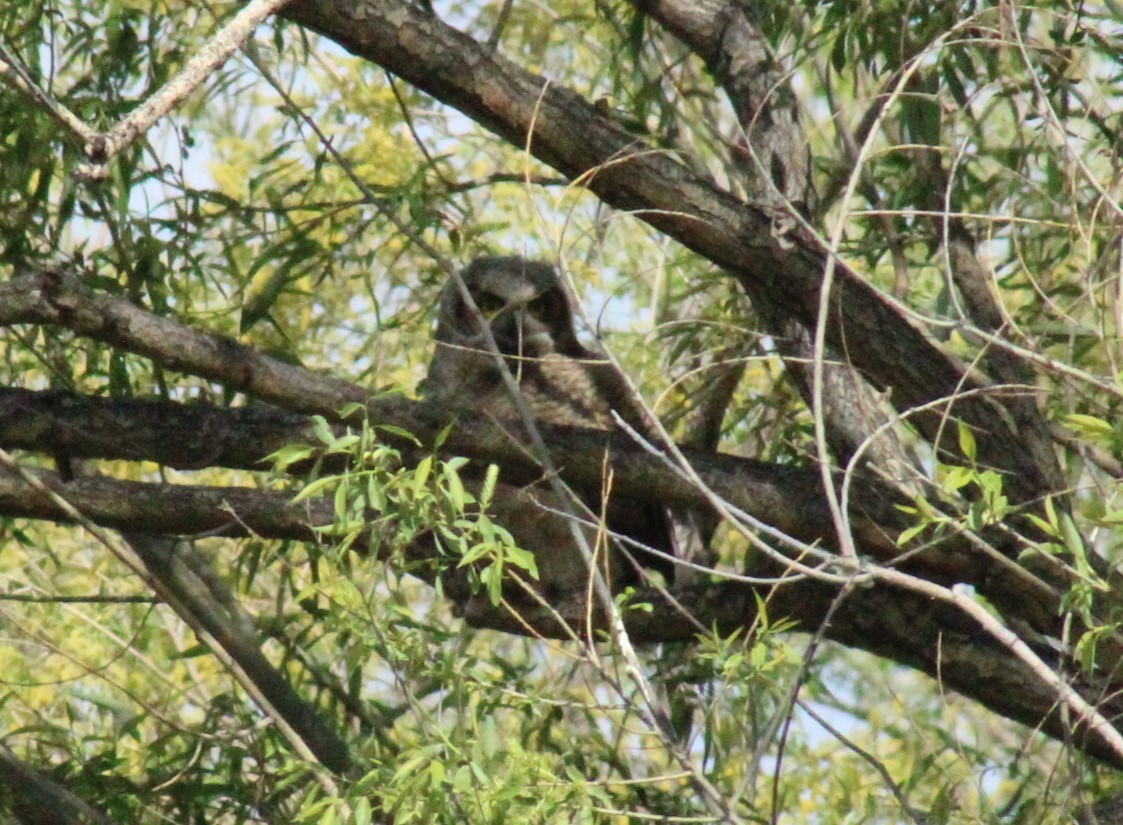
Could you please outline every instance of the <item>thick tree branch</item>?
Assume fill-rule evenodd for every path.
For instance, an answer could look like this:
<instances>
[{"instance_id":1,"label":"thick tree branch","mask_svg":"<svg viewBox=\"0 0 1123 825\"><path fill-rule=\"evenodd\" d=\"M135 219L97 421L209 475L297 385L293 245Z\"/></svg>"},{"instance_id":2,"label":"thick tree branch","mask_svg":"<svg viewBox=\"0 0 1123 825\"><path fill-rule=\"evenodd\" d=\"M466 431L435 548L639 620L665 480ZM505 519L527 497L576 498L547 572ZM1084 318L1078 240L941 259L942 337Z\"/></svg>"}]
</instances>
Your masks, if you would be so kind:
<instances>
[{"instance_id":1,"label":"thick tree branch","mask_svg":"<svg viewBox=\"0 0 1123 825\"><path fill-rule=\"evenodd\" d=\"M222 383L228 387L298 411L334 414L348 403L364 403L371 393L345 381L313 374L307 370L262 355L255 350L225 337L194 330L173 320L146 311L120 298L91 290L72 275L56 269L44 269L0 284L0 326L24 323L56 325L68 328L77 335L107 342L123 350L150 357L168 369L182 371Z\"/></svg>"},{"instance_id":2,"label":"thick tree branch","mask_svg":"<svg viewBox=\"0 0 1123 825\"><path fill-rule=\"evenodd\" d=\"M361 4L303 1L288 6L284 15L329 37L352 52L373 61L448 104L572 178L581 180L610 206L629 211L735 275L757 305L772 304L811 329L818 314L819 289L827 255L815 237L797 227L779 237L773 233L775 210L748 205L665 153L652 150L576 94L529 73L422 10L390 0L371 0ZM1007 423L998 397L974 394L957 399L962 391L988 386L987 381L938 349L906 316L843 263L838 262L830 303L829 341L878 388L891 389L893 401L903 410L944 399L947 408L915 415L912 420L931 440L955 428L944 427L945 416L952 411L977 430L980 460L1008 471L1007 492L1020 501L1048 491L1048 478ZM954 438L945 438L940 446L953 455L959 450Z\"/></svg>"},{"instance_id":3,"label":"thick tree branch","mask_svg":"<svg viewBox=\"0 0 1123 825\"><path fill-rule=\"evenodd\" d=\"M1026 664L967 615L951 605L887 583L879 582L851 589L825 629L826 638L920 670L948 687L983 704L996 713L1042 730L1052 737L1071 743L1110 764L1123 767L1114 749L1104 738L1084 727L1074 730L1071 718L1059 708L1057 692L1047 685ZM805 578L765 589L737 582L698 588L696 593L675 594L677 602L691 605L688 617L656 591L644 591L636 599L654 604L652 611L627 611L625 616L630 637L637 643L689 641L696 637L698 620L724 635L753 625L757 614L757 597L763 599L771 623L779 619L794 621L796 630L814 633L822 626L833 601L839 597L839 586ZM513 633L527 633L527 624L542 635L565 638L553 615L546 611L515 617L497 610L492 613L490 626ZM1074 677L1075 690L1115 724L1123 713L1123 698L1118 685L1088 682ZM1036 653L1057 668L1056 656L1045 647ZM576 627L585 619L584 615L566 618Z\"/></svg>"},{"instance_id":4,"label":"thick tree branch","mask_svg":"<svg viewBox=\"0 0 1123 825\"><path fill-rule=\"evenodd\" d=\"M138 308L122 298L93 292L72 277L58 270L45 270L0 284L0 325L27 323L64 325L77 334L99 339L131 352L151 357L162 365L213 380L292 410L318 413L334 419L345 404L367 402L369 394L361 387L270 358L227 338L193 329ZM801 496L776 498L771 491L761 488L758 500L743 501L744 491L753 496L748 464L740 464L736 483L714 487L719 495L730 497L751 514L764 514L763 520L796 537L806 535L809 524L819 537L824 534L818 511L807 500L818 497L816 483L800 478L805 491ZM182 437L167 443L165 453L187 448L191 457L165 456L170 466L203 466L217 462L227 428L221 411L195 425L178 427ZM372 420L404 427L420 437L431 439L446 422L444 417L416 415L408 401L393 397L378 399L370 408ZM70 426L53 426L54 449L81 456L97 450L91 419L76 410ZM466 455L478 455L482 443L490 459L515 468L528 466L523 449L490 427L490 437L459 441ZM16 448L32 427L29 410L20 410L18 396L7 396L13 406L10 426L24 428L24 436L12 432L8 445ZM670 482L650 489L647 493L674 499L673 489L683 487L673 472L660 476ZM586 461L574 465L590 473L601 464L592 457L604 454L602 443L583 454ZM161 424L151 412L129 421L132 428L154 425L161 428L177 419ZM121 421L102 429L106 441L119 441ZM875 534L895 520L882 517L875 532L858 540L877 541ZM625 457L618 477L635 465ZM761 464L755 468L763 471L765 486L771 471ZM470 436L478 438L489 428L475 428ZM865 529L859 521L853 527L860 535ZM79 449L71 443L81 439L86 445ZM864 506L878 498L870 494ZM188 448L204 445L203 451Z\"/></svg>"},{"instance_id":5,"label":"thick tree branch","mask_svg":"<svg viewBox=\"0 0 1123 825\"><path fill-rule=\"evenodd\" d=\"M977 255L975 239L963 218L954 214L956 198L951 177L944 166L942 153L927 148L912 150L925 198L921 206L929 211L934 230L941 243L948 271L960 298L961 308L971 323L988 333L1003 335L1010 331L1007 317L993 289L991 277ZM1017 430L1026 441L1027 449L1036 456L1038 465L1050 474L1050 487L1060 489L1064 482L1054 451L1053 441L1032 393L1009 399L1008 405ZM997 381L1012 385L1033 384L1033 374L1029 364L1012 352L1001 347L991 346L983 351L990 372Z\"/></svg>"},{"instance_id":6,"label":"thick tree branch","mask_svg":"<svg viewBox=\"0 0 1123 825\"><path fill-rule=\"evenodd\" d=\"M791 208L806 216L813 210L812 159L797 100L792 91L783 66L775 58L765 36L754 18L755 6L740 0L632 0L634 6L666 29L699 56L728 97L744 135L740 147L750 162L743 164L747 172L752 202L780 209Z\"/></svg>"},{"instance_id":7,"label":"thick tree branch","mask_svg":"<svg viewBox=\"0 0 1123 825\"><path fill-rule=\"evenodd\" d=\"M40 392L0 388L0 448L26 450L78 458L148 461L180 469L225 468L266 470L266 456L289 443L317 443L310 418L266 407L222 408L203 403L180 404L150 400L107 400L52 391ZM685 456L715 491L736 508L806 543L831 539L832 523L814 471L686 448ZM564 478L580 489L596 492L602 484L605 455L609 456L616 495L650 497L673 506L705 507L706 499L671 468L623 433L541 425L542 434L556 451L555 456ZM525 484L540 478L541 469L519 441L494 421L463 415L445 439L441 452L502 465L505 480ZM429 445L448 423L448 412L397 397L373 400L367 408L371 423L406 430ZM854 528L873 558L887 559L898 552L892 536L907 523L890 503L879 504L859 483L855 501L874 508L873 514L855 513ZM415 456L419 454L414 443L385 432L385 439ZM303 386L314 387L316 375L307 373ZM138 515L130 509L123 514L124 523ZM209 524L188 532L200 532L216 528ZM341 469L341 464L327 464L325 470ZM301 404L301 395L290 400Z\"/></svg>"},{"instance_id":8,"label":"thick tree branch","mask_svg":"<svg viewBox=\"0 0 1123 825\"><path fill-rule=\"evenodd\" d=\"M275 360L227 338L196 330L138 308L122 298L95 293L60 271L46 271L0 283L0 325L19 323L56 324L153 359L165 366L212 380L293 411L318 413L334 420L346 403L367 403L370 394L361 387ZM279 418L280 413L250 410L240 419L257 434L259 453L246 453L247 442L230 442L232 411L204 406L168 409L168 417L147 402L90 408L85 401L59 395L52 400L17 391L2 392L8 415L0 416L1 444L57 452L79 457L109 457L147 459L183 469L206 466L254 467L265 454L308 434L296 420ZM814 473L696 451L689 455L706 472L718 494L789 535L815 540L833 531ZM705 501L671 470L652 459L621 433L611 437L616 487L624 492L634 482L633 490L671 504L699 506ZM462 422L446 445L448 450L502 464L515 480L530 481L542 472L519 443L486 422ZM578 433L561 430L550 441L567 446L559 461L567 467L566 477L589 490L599 487L606 434L594 431ZM447 423L447 411L424 411L401 397L384 397L371 401L368 412L373 422L401 427L430 442ZM875 519L881 525L864 534L873 521L857 519L853 528L885 558L893 546L880 532L896 522L889 508ZM862 506L873 506L878 497L870 495ZM35 411L48 409L49 417L35 417ZM113 411L129 411L124 418L116 418Z\"/></svg>"},{"instance_id":9,"label":"thick tree branch","mask_svg":"<svg viewBox=\"0 0 1123 825\"><path fill-rule=\"evenodd\" d=\"M26 450L78 458L142 460L182 469L200 469L207 466L264 470L266 456L289 443L317 443L310 418L261 406L221 408L201 403L95 399L57 392L37 392L0 388L0 448ZM863 555L943 583L971 582L1015 616L1046 633L1055 633L1060 594L1005 558L1020 548L998 532L991 538L1003 548L1002 555L961 537L947 536L930 549L898 548L894 538L911 523L895 505L906 502L882 499L876 488L853 480L851 526ZM739 511L799 541L838 546L830 513L815 469L786 466L682 447L685 458L711 490ZM591 429L542 426L541 431L566 482L595 497L601 489L606 455L613 475L613 495L653 499L683 509L707 508L707 499L668 465L623 434ZM500 464L506 481L525 484L539 479L541 470L518 440L493 421L462 415L442 443L443 455L463 455L478 461L477 470L488 463ZM397 397L373 400L367 409L372 423L409 431L427 445L445 428L448 413ZM166 525L161 531L198 533L222 529L226 522L217 523L185 505L178 516L183 526ZM111 524L122 527L147 521L132 498L103 505L122 509ZM387 432L383 436L404 451L406 459L415 459L428 450ZM222 504L221 493L208 498L205 487L197 490L202 507ZM341 460L323 466L324 471L342 470Z\"/></svg>"},{"instance_id":10,"label":"thick tree branch","mask_svg":"<svg viewBox=\"0 0 1123 825\"><path fill-rule=\"evenodd\" d=\"M284 538L305 541L318 541L313 527L330 523L334 516L330 502L318 499L293 505L293 493L244 487L162 484L116 480L102 477L75 479L66 483L54 473L38 470L35 475L49 487L57 491L92 522L104 527L156 535L205 536ZM53 502L30 488L18 478L0 471L0 512L6 516L71 523L70 517Z\"/></svg>"}]
</instances>

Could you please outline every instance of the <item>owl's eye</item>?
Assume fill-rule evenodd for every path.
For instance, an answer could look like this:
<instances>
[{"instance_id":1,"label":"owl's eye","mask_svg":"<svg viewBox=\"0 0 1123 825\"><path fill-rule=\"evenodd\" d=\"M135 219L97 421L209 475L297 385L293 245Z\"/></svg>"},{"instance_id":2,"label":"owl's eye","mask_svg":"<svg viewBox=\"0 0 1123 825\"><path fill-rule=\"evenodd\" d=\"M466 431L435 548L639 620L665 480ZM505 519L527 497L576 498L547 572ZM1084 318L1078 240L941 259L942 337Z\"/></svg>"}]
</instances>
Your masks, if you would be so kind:
<instances>
[{"instance_id":1,"label":"owl's eye","mask_svg":"<svg viewBox=\"0 0 1123 825\"><path fill-rule=\"evenodd\" d=\"M477 306L481 312L489 321L501 312L505 305L505 302L497 296L489 293L485 293L475 299Z\"/></svg>"},{"instance_id":2,"label":"owl's eye","mask_svg":"<svg viewBox=\"0 0 1123 825\"><path fill-rule=\"evenodd\" d=\"M537 318L542 319L546 316L549 306L549 300L547 295L543 294L535 298L527 304L527 309L530 314Z\"/></svg>"}]
</instances>

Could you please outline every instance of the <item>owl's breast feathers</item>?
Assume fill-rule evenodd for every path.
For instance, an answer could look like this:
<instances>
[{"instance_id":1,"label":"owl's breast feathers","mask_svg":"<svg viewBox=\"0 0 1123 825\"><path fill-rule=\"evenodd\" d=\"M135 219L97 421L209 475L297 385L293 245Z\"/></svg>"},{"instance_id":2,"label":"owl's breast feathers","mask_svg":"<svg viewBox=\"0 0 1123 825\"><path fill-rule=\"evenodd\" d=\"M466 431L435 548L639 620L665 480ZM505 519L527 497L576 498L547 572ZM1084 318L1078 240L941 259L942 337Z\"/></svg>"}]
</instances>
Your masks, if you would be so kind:
<instances>
[{"instance_id":1,"label":"owl's breast feathers","mask_svg":"<svg viewBox=\"0 0 1123 825\"><path fill-rule=\"evenodd\" d=\"M610 429L613 425L610 409L591 378L586 364L558 354L552 354L523 362L519 377L520 390L535 418L544 423L568 426L578 426Z\"/></svg>"}]
</instances>

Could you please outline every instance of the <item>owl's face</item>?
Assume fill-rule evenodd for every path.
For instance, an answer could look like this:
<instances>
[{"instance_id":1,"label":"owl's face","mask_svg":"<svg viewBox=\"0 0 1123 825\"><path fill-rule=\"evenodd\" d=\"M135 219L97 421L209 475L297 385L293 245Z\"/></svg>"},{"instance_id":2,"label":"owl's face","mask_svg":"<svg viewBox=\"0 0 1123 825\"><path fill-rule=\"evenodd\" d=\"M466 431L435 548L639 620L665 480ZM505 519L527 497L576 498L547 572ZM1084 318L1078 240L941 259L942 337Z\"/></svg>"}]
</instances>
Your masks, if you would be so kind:
<instances>
[{"instance_id":1,"label":"owl's face","mask_svg":"<svg viewBox=\"0 0 1123 825\"><path fill-rule=\"evenodd\" d=\"M554 353L572 354L580 350L573 328L571 308L557 272L552 265L515 257L486 257L476 259L461 274L501 353L518 357L539 357ZM464 345L481 344L478 322L465 303L456 282L449 282L442 296L437 340Z\"/></svg>"}]
</instances>

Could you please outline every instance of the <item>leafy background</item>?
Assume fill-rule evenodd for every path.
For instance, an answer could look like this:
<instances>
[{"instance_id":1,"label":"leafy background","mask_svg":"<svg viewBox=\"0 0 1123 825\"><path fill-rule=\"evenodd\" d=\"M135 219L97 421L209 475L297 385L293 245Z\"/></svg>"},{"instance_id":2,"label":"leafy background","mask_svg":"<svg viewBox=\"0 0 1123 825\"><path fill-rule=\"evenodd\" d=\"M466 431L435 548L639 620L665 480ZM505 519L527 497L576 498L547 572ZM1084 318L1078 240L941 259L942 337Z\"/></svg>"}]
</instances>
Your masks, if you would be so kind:
<instances>
[{"instance_id":1,"label":"leafy background","mask_svg":"<svg viewBox=\"0 0 1123 825\"><path fill-rule=\"evenodd\" d=\"M269 658L344 732L366 776L331 792L188 629L85 533L70 527L4 518L0 535L0 738L117 821L364 821L412 822L707 821L701 780L746 821L899 822L921 808L932 822L1062 822L1084 790L1108 788L1111 779L1073 751L986 712L910 670L767 625L751 636L641 651L653 683L673 714L676 751L640 715L636 682L613 652L466 629L443 599L396 568L323 545L201 537L196 544L256 619ZM458 262L488 250L564 261L588 317L585 337L609 347L680 437L692 402L714 364L735 352L748 363L724 423L722 450L782 462L804 461L812 452L811 419L745 300L705 262L414 88L291 23L271 22L182 107L114 162L100 185L76 180L80 154L57 124L9 87L0 86L0 266L5 276L36 262L68 262L91 283L160 314L373 389L413 393L425 370L442 270L418 240ZM1015 342L1072 370L1044 368L1037 376L1048 418L1082 426L1080 436L1119 455L1118 399L1078 376L1115 383L1119 370L1119 24L1113 3L1051 6L861 2L760 4L761 23L807 115L821 227L842 226L842 253L873 283L895 295L969 361L983 351L980 337L963 333L930 211L961 212L978 236ZM440 16L484 42L495 34L504 56L605 106L630 128L736 189L743 187L731 116L700 61L624 3L437 3ZM236 8L232 4L26 2L0 8L0 39L61 102L97 129L115 122L170 78ZM220 386L50 327L0 329L0 382L9 387L74 390L88 395L247 403ZM1065 464L1083 534L1110 560L1118 553L1116 486L1072 454ZM193 472L122 462L99 467L118 478L296 487L266 473ZM950 201L932 203L931 157L950 169ZM742 540L720 535L721 570L735 570L747 551ZM875 97L892 94L856 166ZM923 69L898 86L902 70L919 57ZM855 197L841 196L858 167Z\"/></svg>"}]
</instances>

